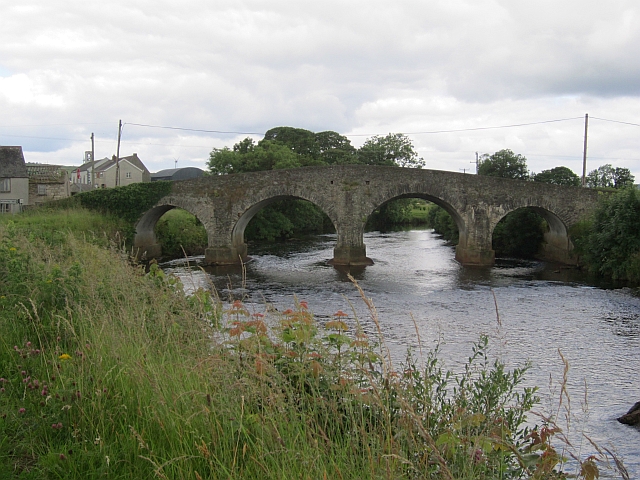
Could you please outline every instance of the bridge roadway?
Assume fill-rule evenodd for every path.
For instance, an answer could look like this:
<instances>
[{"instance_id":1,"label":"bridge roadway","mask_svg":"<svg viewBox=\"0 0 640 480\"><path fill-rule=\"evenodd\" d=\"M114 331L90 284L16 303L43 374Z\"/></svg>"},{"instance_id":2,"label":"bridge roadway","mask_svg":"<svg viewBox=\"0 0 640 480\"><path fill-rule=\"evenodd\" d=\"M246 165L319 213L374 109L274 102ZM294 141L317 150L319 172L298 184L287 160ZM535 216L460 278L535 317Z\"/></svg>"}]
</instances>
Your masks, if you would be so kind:
<instances>
[{"instance_id":1,"label":"bridge roadway","mask_svg":"<svg viewBox=\"0 0 640 480\"><path fill-rule=\"evenodd\" d=\"M332 263L336 265L368 265L373 263L367 256L363 237L365 225L372 212L389 201L401 198L421 198L440 205L451 215L459 231L459 242L456 248L456 260L465 265L493 265L495 256L492 247L492 233L497 223L507 214L520 208L531 208L548 222L542 254L545 259L573 264L572 245L568 233L571 226L593 211L597 203L598 192L590 189L434 170L378 166L345 165L301 168L204 177L172 183L172 192L163 198L140 218L136 225L135 245L140 256L157 259L162 253L154 232L154 227L161 216L170 209L179 207L195 215L205 227L208 235L208 246L205 252L205 263L213 265L237 264L247 259L248 251L244 238L245 228L256 213L273 202L287 198L303 199L312 202L324 211L336 227L337 237Z\"/></svg>"}]
</instances>

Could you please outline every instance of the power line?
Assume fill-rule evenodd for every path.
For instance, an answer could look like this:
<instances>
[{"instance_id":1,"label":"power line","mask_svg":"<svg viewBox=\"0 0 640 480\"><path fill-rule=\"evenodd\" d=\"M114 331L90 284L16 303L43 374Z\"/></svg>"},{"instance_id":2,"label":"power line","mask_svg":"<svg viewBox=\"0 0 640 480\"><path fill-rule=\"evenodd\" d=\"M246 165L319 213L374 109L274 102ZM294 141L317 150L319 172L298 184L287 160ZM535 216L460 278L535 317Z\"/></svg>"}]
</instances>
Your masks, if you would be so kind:
<instances>
[{"instance_id":1,"label":"power line","mask_svg":"<svg viewBox=\"0 0 640 480\"><path fill-rule=\"evenodd\" d=\"M594 119L609 122L622 124L634 126L639 126L640 128L640 124L633 123L629 122L620 121L607 119L595 117L591 117L589 118Z\"/></svg>"},{"instance_id":2,"label":"power line","mask_svg":"<svg viewBox=\"0 0 640 480\"><path fill-rule=\"evenodd\" d=\"M431 131L413 132L406 132L407 135L433 134L462 132L494 129L509 128L527 126L550 123L560 122L579 119L584 117L572 117L568 118L551 120L527 123L503 125L499 126L477 127L460 129L444 130ZM381 135L379 134L348 134L347 137Z\"/></svg>"},{"instance_id":3,"label":"power line","mask_svg":"<svg viewBox=\"0 0 640 480\"><path fill-rule=\"evenodd\" d=\"M124 125L131 125L151 128L155 128L175 130L188 131L208 133L231 134L261 135L264 136L264 133L252 132L225 131L198 129L187 128L181 127L163 126L143 124L125 122Z\"/></svg>"}]
</instances>

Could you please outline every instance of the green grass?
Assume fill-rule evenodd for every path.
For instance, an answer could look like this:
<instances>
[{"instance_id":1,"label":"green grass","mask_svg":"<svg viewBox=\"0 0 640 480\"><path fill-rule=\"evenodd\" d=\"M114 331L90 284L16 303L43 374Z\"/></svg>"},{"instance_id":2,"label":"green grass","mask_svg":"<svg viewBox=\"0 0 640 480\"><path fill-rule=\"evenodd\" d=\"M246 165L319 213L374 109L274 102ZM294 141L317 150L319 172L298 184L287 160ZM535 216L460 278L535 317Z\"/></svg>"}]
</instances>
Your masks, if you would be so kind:
<instances>
[{"instance_id":1,"label":"green grass","mask_svg":"<svg viewBox=\"0 0 640 480\"><path fill-rule=\"evenodd\" d=\"M542 424L534 430L525 426L525 419L536 400L534 391L519 386L528 366L509 371L487 356L487 338L480 338L461 374L442 369L435 351L425 356L422 367L413 358L394 369L387 357L383 339L362 332L355 317L337 311L332 320L320 325L302 300L287 311L251 311L240 301L224 306L204 290L186 298L178 281L152 266L149 272L131 263L108 236L117 230L111 220L67 212L58 213L59 231L52 217L18 216L0 223L0 478L231 479L385 479L414 478L453 479L564 478L552 472L563 465L552 443L554 425ZM93 234L80 231L82 225L92 225ZM375 322L375 309L363 294ZM594 459L583 459L581 463L589 469Z\"/></svg>"}]
</instances>

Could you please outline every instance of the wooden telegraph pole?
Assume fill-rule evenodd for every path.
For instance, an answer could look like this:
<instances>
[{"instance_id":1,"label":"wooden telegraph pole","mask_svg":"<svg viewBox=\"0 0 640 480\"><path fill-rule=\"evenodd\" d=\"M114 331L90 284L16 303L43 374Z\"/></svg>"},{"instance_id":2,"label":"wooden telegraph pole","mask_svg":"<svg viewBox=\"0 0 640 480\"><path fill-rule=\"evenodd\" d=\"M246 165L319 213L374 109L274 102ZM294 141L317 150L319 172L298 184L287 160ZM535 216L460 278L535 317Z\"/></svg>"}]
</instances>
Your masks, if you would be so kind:
<instances>
[{"instance_id":1,"label":"wooden telegraph pole","mask_svg":"<svg viewBox=\"0 0 640 480\"><path fill-rule=\"evenodd\" d=\"M91 189L95 189L95 174L94 170L95 166L95 162L94 141L94 134L92 131L91 138L91 143L92 147L91 152L91 158L92 162L91 171Z\"/></svg>"},{"instance_id":2,"label":"wooden telegraph pole","mask_svg":"<svg viewBox=\"0 0 640 480\"><path fill-rule=\"evenodd\" d=\"M587 147L588 125L588 114L585 114L585 122L584 135L583 158L583 163L582 182L582 186L585 187L586 185L586 173L587 151Z\"/></svg>"},{"instance_id":3,"label":"wooden telegraph pole","mask_svg":"<svg viewBox=\"0 0 640 480\"><path fill-rule=\"evenodd\" d=\"M123 121L119 120L118 135L117 143L116 164L116 174L115 185L118 186L120 185L120 173L119 162L120 154L119 156L120 148L121 135L122 127L122 122Z\"/></svg>"}]
</instances>

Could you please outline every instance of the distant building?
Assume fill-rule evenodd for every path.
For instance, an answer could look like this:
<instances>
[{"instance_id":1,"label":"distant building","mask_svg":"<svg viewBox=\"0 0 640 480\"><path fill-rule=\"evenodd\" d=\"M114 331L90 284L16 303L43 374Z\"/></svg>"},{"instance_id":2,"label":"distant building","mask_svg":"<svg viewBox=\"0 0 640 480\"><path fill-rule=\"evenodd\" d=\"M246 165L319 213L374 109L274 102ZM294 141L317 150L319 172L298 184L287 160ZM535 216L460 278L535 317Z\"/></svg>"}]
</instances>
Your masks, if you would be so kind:
<instances>
[{"instance_id":1,"label":"distant building","mask_svg":"<svg viewBox=\"0 0 640 480\"><path fill-rule=\"evenodd\" d=\"M97 188L111 188L116 186L116 170L119 163L120 176L119 186L123 186L135 183L147 182L151 181L151 175L149 171L139 158L135 152L132 156L121 157L117 163L114 155L112 159L106 158L94 162L90 161L77 168L71 175L72 187L72 193L76 193L81 191L90 190L92 184ZM92 182L92 170L95 177Z\"/></svg>"},{"instance_id":2,"label":"distant building","mask_svg":"<svg viewBox=\"0 0 640 480\"><path fill-rule=\"evenodd\" d=\"M196 167L180 167L182 168L167 169L151 174L151 181L168 180L172 181L189 179L201 177L206 173L201 169Z\"/></svg>"},{"instance_id":3,"label":"distant building","mask_svg":"<svg viewBox=\"0 0 640 480\"><path fill-rule=\"evenodd\" d=\"M63 167L55 165L31 164L27 164L26 167L28 176L29 188L29 205L36 205L50 201L65 198L70 195L70 185L68 173Z\"/></svg>"},{"instance_id":4,"label":"distant building","mask_svg":"<svg viewBox=\"0 0 640 480\"><path fill-rule=\"evenodd\" d=\"M0 146L0 213L18 213L22 211L22 206L28 204L29 198L29 181L23 153L21 146Z\"/></svg>"}]
</instances>

